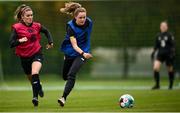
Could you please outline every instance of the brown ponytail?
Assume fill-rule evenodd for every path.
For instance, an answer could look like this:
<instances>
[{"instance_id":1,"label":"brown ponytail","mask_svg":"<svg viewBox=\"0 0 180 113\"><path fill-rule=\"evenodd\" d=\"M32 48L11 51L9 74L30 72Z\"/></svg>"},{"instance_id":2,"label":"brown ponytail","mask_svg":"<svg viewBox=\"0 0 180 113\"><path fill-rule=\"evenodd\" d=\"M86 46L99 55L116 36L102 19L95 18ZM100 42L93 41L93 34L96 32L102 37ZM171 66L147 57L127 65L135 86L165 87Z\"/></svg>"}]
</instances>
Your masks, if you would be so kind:
<instances>
[{"instance_id":1,"label":"brown ponytail","mask_svg":"<svg viewBox=\"0 0 180 113\"><path fill-rule=\"evenodd\" d=\"M65 13L72 16L76 16L80 13L78 12L86 12L86 9L82 7L82 5L78 3L74 2L67 2L69 3L65 3L65 8L61 8L60 11L60 12Z\"/></svg>"},{"instance_id":2,"label":"brown ponytail","mask_svg":"<svg viewBox=\"0 0 180 113\"><path fill-rule=\"evenodd\" d=\"M21 4L23 5L18 6L15 12L14 13L14 19L17 21L21 21L21 16L27 11L32 11L31 7L30 7L25 4Z\"/></svg>"}]
</instances>

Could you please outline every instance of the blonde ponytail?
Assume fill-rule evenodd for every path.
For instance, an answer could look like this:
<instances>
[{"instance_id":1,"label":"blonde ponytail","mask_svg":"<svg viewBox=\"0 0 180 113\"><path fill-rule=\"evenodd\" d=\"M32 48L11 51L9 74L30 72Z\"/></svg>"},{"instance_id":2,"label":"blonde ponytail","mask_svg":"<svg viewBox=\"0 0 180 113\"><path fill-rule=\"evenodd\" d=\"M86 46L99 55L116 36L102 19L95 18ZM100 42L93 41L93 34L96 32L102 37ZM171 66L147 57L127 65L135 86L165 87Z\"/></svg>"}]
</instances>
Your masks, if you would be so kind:
<instances>
[{"instance_id":1,"label":"blonde ponytail","mask_svg":"<svg viewBox=\"0 0 180 113\"><path fill-rule=\"evenodd\" d=\"M86 12L86 9L82 7L82 5L78 3L74 2L67 2L69 3L65 3L65 7L60 9L60 12L73 16L77 16L79 12Z\"/></svg>"}]
</instances>

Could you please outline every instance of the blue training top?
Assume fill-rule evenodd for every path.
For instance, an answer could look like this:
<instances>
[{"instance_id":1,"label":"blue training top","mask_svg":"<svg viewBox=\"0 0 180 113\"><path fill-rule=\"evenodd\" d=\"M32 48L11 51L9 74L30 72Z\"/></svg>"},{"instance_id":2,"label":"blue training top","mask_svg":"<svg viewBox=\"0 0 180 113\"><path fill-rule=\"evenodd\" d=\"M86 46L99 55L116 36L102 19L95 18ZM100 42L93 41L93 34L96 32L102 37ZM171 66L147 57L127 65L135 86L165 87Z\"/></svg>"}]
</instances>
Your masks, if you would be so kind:
<instances>
[{"instance_id":1,"label":"blue training top","mask_svg":"<svg viewBox=\"0 0 180 113\"><path fill-rule=\"evenodd\" d=\"M74 37L76 38L78 47L80 47L84 52L89 53L90 51L90 36L92 29L92 23L91 19L87 17L87 20L85 21L89 21L89 25L84 29L77 27L79 26L74 25L73 20L71 20L66 24L71 27L74 32L75 36ZM62 44L61 43L61 48L60 50L64 52L64 54L71 57L75 57L81 55L77 52L76 52L72 46L71 42L70 41L70 37L66 32L65 38Z\"/></svg>"}]
</instances>

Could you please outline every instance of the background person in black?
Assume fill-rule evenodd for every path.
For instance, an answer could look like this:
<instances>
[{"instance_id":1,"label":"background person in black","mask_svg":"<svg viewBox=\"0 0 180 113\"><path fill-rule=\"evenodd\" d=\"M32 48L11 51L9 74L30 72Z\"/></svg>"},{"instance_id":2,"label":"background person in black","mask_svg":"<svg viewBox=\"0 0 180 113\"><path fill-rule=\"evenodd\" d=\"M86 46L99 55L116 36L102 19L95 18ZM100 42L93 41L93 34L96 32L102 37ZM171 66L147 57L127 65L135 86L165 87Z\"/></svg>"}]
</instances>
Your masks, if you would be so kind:
<instances>
[{"instance_id":1,"label":"background person in black","mask_svg":"<svg viewBox=\"0 0 180 113\"><path fill-rule=\"evenodd\" d=\"M173 85L174 77L174 68L173 66L175 54L175 49L174 36L169 32L168 31L168 23L165 21L164 21L160 23L160 30L161 32L156 36L156 40L154 50L152 53L151 57L155 59L154 62L153 68L154 72L154 78L156 83L154 87L151 88L154 89L159 89L160 87L160 83L159 85L160 80L160 76L159 74L160 68L162 63L165 62L167 66L169 77L169 89L172 89Z\"/></svg>"}]
</instances>

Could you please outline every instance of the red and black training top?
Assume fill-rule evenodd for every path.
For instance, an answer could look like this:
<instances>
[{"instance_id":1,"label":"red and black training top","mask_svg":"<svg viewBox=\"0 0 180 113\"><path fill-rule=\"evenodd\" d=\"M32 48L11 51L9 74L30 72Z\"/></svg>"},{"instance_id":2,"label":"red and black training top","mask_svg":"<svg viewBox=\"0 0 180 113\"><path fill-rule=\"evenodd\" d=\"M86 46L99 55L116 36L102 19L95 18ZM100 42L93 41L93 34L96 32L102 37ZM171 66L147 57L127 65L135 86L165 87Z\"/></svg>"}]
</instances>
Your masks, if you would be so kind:
<instances>
[{"instance_id":1,"label":"red and black training top","mask_svg":"<svg viewBox=\"0 0 180 113\"><path fill-rule=\"evenodd\" d=\"M48 39L48 43L50 44L53 43L52 37L49 31L43 26L40 23L34 22L28 26L23 23L19 22L21 23L16 23L13 25L12 26L12 32L10 38L10 46L11 48L15 47L15 52L17 56L22 57L30 57L37 53L41 48L40 42L41 38L40 34L41 32L45 34L45 35ZM19 39L24 38L22 37L27 37L28 41L27 42L21 43L20 44Z\"/></svg>"}]
</instances>

